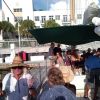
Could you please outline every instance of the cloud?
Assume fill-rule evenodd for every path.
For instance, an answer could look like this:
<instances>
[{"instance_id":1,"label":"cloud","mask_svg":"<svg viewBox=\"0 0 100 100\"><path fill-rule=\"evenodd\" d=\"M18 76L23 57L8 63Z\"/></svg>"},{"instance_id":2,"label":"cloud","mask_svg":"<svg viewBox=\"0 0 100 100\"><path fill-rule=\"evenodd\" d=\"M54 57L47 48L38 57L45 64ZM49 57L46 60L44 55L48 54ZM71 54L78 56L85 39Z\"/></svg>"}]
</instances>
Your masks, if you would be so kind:
<instances>
[{"instance_id":1,"label":"cloud","mask_svg":"<svg viewBox=\"0 0 100 100\"><path fill-rule=\"evenodd\" d=\"M70 2L69 4L70 0L48 0L50 5L48 6L50 6L49 9L50 10L63 10L68 9L70 5L69 6ZM98 5L99 4L100 6L100 0L90 0L83 2L86 4L87 2L88 5L93 2L96 2L94 3ZM86 8L86 5L84 5L84 8Z\"/></svg>"},{"instance_id":2,"label":"cloud","mask_svg":"<svg viewBox=\"0 0 100 100\"><path fill-rule=\"evenodd\" d=\"M55 0L55 2L51 3L49 10L66 10L68 6L67 3L68 5L67 0Z\"/></svg>"},{"instance_id":3,"label":"cloud","mask_svg":"<svg viewBox=\"0 0 100 100\"><path fill-rule=\"evenodd\" d=\"M50 6L50 10L63 10L67 9L67 3L64 1L61 1L57 2L55 4L51 4Z\"/></svg>"},{"instance_id":4,"label":"cloud","mask_svg":"<svg viewBox=\"0 0 100 100\"><path fill-rule=\"evenodd\" d=\"M70 0L33 0L34 6L34 8L38 10L38 9L49 10L47 9L52 10L63 10L67 8L69 8L69 6L70 2L69 4ZM100 1L100 0L90 0L85 0L86 2L91 3L92 1L96 2L97 5L98 3L98 1L100 2ZM83 4L82 3L81 7L85 6L86 6L84 2ZM82 2L84 1L80 0L80 2ZM99 2L99 6L100 4ZM78 0L76 0L76 1L77 1ZM86 8L87 7L85 7L85 8Z\"/></svg>"}]
</instances>

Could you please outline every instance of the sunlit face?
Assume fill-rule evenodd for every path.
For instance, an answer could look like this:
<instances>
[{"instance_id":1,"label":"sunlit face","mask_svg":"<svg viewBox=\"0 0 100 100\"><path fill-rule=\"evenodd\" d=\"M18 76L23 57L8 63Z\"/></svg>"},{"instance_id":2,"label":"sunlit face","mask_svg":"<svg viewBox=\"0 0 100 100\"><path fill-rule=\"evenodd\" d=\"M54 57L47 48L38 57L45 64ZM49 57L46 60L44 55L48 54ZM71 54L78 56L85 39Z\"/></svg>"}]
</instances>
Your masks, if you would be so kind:
<instances>
[{"instance_id":1,"label":"sunlit face","mask_svg":"<svg viewBox=\"0 0 100 100\"><path fill-rule=\"evenodd\" d=\"M56 57L62 57L61 53L57 52L56 55Z\"/></svg>"},{"instance_id":2,"label":"sunlit face","mask_svg":"<svg viewBox=\"0 0 100 100\"><path fill-rule=\"evenodd\" d=\"M61 55L58 53L56 53L56 56L59 57Z\"/></svg>"},{"instance_id":3,"label":"sunlit face","mask_svg":"<svg viewBox=\"0 0 100 100\"><path fill-rule=\"evenodd\" d=\"M14 67L13 69L12 67L13 74L16 75L21 75L23 72L23 67Z\"/></svg>"}]
</instances>

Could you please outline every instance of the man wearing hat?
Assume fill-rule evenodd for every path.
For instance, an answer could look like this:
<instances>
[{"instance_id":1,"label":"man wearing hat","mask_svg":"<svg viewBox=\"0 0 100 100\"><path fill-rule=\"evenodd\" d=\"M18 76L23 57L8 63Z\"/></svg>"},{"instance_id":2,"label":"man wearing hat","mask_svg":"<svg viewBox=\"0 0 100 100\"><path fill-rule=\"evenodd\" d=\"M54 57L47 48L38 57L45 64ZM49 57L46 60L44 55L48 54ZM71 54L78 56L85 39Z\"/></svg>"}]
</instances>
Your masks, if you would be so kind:
<instances>
[{"instance_id":1,"label":"man wearing hat","mask_svg":"<svg viewBox=\"0 0 100 100\"><path fill-rule=\"evenodd\" d=\"M10 70L11 68L11 73L8 73L4 78L2 82L3 88L2 86L2 90L5 92L3 92L7 98L5 99L10 100L26 100L28 99L28 95L29 89L30 88L33 86L33 81L31 75L27 78L28 77L25 77L24 71L23 69L29 66L25 64L24 64L20 56L15 56L15 57L12 63L9 67Z\"/></svg>"}]
</instances>

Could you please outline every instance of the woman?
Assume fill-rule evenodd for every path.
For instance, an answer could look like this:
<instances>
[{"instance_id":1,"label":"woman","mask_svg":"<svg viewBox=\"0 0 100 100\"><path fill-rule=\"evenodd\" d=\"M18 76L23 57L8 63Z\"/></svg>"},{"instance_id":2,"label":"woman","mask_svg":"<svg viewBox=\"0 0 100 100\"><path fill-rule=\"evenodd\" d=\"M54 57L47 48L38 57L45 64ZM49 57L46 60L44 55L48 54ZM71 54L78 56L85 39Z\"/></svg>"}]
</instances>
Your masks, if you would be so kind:
<instances>
[{"instance_id":1,"label":"woman","mask_svg":"<svg viewBox=\"0 0 100 100\"><path fill-rule=\"evenodd\" d=\"M57 52L56 55L56 59L55 64L56 62L56 67L63 66L64 65L64 61L62 56L61 53Z\"/></svg>"},{"instance_id":2,"label":"woman","mask_svg":"<svg viewBox=\"0 0 100 100\"><path fill-rule=\"evenodd\" d=\"M42 91L39 95L37 100L58 100L56 99L61 97L65 99L63 100L77 100L76 97L73 92L68 89L64 86L65 84L63 77L63 75L59 68L54 67L50 69L48 73L48 78L46 82L45 81L45 85L43 85L42 90Z\"/></svg>"}]
</instances>

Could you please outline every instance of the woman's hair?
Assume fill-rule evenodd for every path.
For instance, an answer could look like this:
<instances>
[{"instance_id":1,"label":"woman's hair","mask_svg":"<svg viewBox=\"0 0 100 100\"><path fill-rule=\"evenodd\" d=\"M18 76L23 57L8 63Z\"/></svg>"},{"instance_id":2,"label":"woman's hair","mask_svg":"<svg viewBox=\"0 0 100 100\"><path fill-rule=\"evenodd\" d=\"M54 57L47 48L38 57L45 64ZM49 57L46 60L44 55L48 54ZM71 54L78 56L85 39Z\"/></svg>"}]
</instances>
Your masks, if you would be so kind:
<instances>
[{"instance_id":1,"label":"woman's hair","mask_svg":"<svg viewBox=\"0 0 100 100\"><path fill-rule=\"evenodd\" d=\"M50 82L54 85L64 85L66 83L64 81L62 72L60 71L61 70L55 67L54 67L50 69L49 68L48 77L49 82Z\"/></svg>"}]
</instances>

